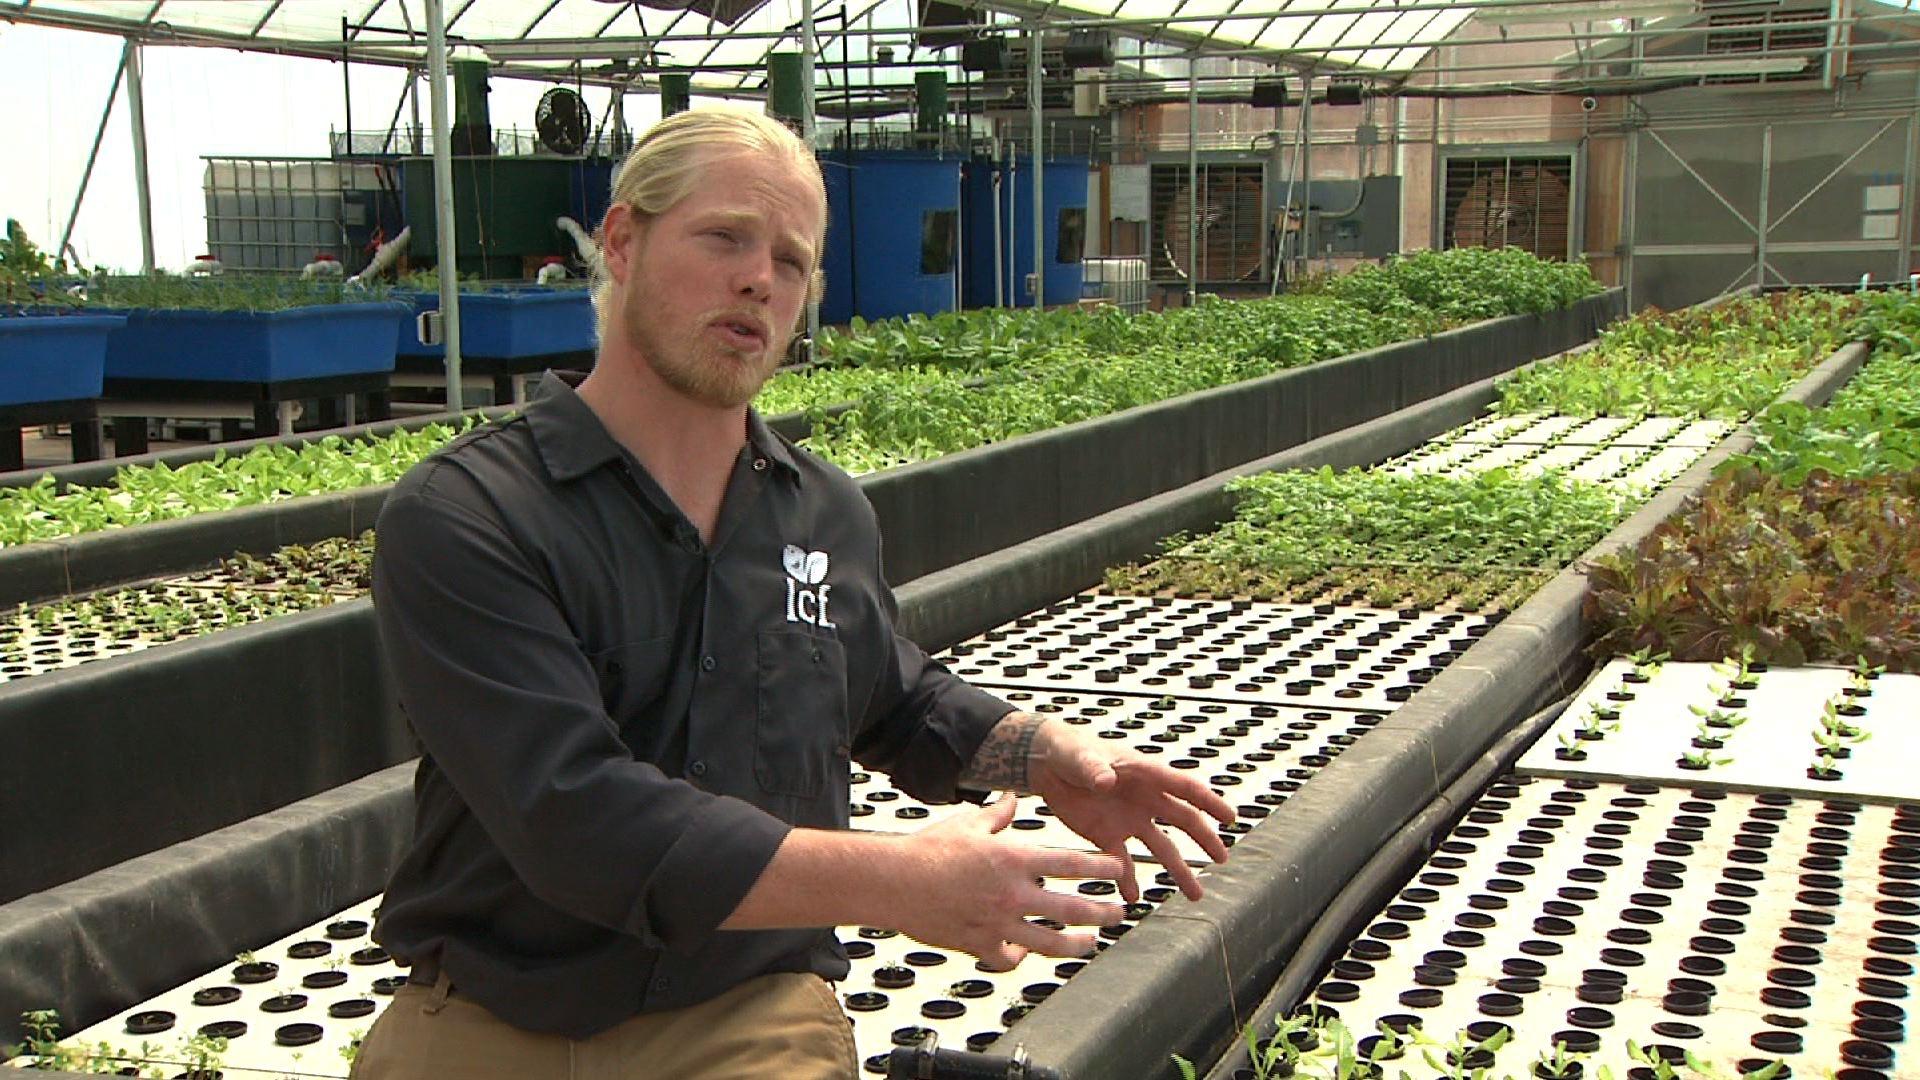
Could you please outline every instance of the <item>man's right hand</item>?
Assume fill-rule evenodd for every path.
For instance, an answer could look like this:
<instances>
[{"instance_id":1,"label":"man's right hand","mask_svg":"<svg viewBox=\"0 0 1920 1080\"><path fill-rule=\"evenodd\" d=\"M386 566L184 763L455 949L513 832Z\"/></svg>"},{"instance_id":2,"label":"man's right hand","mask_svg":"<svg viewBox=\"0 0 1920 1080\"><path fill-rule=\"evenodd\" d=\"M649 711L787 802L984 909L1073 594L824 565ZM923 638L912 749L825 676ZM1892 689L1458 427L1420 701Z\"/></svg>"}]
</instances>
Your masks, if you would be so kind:
<instances>
[{"instance_id":1,"label":"man's right hand","mask_svg":"<svg viewBox=\"0 0 1920 1080\"><path fill-rule=\"evenodd\" d=\"M894 889L883 888L897 914L880 922L923 943L970 952L996 970L1011 969L1029 952L1066 957L1086 956L1095 949L1095 934L1062 932L1028 920L1038 916L1071 926L1111 926L1125 917L1122 905L1044 889L1039 880L1046 877L1115 880L1123 871L1121 860L1109 855L1056 849L1014 842L1002 834L1017 814L1017 798L1007 794L989 805L965 811L905 838L906 852Z\"/></svg>"}]
</instances>

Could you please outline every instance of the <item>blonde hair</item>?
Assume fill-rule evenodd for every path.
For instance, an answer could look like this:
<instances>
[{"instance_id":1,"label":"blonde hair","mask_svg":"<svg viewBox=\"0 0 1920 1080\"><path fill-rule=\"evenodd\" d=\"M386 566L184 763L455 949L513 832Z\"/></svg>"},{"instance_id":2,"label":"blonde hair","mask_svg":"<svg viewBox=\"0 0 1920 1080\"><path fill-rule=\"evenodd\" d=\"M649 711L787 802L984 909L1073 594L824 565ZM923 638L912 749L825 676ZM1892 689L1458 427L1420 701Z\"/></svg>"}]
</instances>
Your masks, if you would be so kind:
<instances>
[{"instance_id":1,"label":"blonde hair","mask_svg":"<svg viewBox=\"0 0 1920 1080\"><path fill-rule=\"evenodd\" d=\"M783 158L792 163L818 193L824 217L826 198L823 176L811 148L783 124L762 114L735 108L712 107L686 111L665 118L648 130L613 174L612 204L625 204L640 216L653 217L664 213L693 192L714 152L761 153ZM595 310L597 338L604 340L613 284L602 259L596 259L592 267L592 302ZM808 299L818 301L825 288L820 265L824 255L824 235L815 252ZM603 249L605 240L603 228L595 232Z\"/></svg>"}]
</instances>

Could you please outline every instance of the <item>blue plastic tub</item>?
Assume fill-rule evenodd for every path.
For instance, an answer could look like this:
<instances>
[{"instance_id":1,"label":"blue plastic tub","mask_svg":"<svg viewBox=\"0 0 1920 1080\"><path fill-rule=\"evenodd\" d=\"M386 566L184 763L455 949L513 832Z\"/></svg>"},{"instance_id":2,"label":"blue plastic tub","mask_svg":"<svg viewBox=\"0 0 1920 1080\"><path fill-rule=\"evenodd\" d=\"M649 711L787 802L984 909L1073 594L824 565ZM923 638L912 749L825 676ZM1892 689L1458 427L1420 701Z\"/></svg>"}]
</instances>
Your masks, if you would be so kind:
<instances>
[{"instance_id":1,"label":"blue plastic tub","mask_svg":"<svg viewBox=\"0 0 1920 1080\"><path fill-rule=\"evenodd\" d=\"M583 288L555 288L539 286L519 286L480 292L461 291L461 355L474 358L507 359L595 351L594 320L589 291ZM444 346L421 345L412 319L400 329L398 354L410 357L444 358ZM438 293L397 292L393 295L411 303L415 314L440 308Z\"/></svg>"},{"instance_id":2,"label":"blue plastic tub","mask_svg":"<svg viewBox=\"0 0 1920 1080\"><path fill-rule=\"evenodd\" d=\"M0 405L10 406L37 403L96 399L101 396L104 365L110 335L127 321L119 315L24 315L0 316Z\"/></svg>"},{"instance_id":3,"label":"blue plastic tub","mask_svg":"<svg viewBox=\"0 0 1920 1080\"><path fill-rule=\"evenodd\" d=\"M393 301L302 307L272 312L241 312L139 309L126 311L126 326L113 334L107 350L105 376L115 378L264 383L393 371L396 328L407 320L407 305Z\"/></svg>"}]
</instances>

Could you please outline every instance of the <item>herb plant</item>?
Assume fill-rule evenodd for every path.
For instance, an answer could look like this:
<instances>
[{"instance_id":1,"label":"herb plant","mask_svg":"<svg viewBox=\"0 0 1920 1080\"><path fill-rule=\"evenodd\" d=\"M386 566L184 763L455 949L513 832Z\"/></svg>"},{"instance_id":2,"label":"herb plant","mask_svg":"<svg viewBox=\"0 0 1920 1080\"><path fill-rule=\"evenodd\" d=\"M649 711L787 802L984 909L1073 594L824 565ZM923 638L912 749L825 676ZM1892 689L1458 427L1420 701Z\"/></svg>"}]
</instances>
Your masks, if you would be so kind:
<instances>
[{"instance_id":1,"label":"herb plant","mask_svg":"<svg viewBox=\"0 0 1920 1080\"><path fill-rule=\"evenodd\" d=\"M164 274L96 276L87 285L88 304L116 309L193 310L235 312L271 312L311 306L384 300L390 291L383 285L350 285L341 280L310 280L266 274L231 273L200 277L184 277Z\"/></svg>"},{"instance_id":2,"label":"herb plant","mask_svg":"<svg viewBox=\"0 0 1920 1080\"><path fill-rule=\"evenodd\" d=\"M1647 312L1607 329L1593 348L1550 364L1537 366L1502 382L1498 413L1551 412L1577 416L1697 416L1741 421L1767 405L1794 379L1808 371L1847 340L1850 320L1859 303L1850 295L1802 291L1736 301L1703 310L1695 308L1673 313Z\"/></svg>"}]
</instances>

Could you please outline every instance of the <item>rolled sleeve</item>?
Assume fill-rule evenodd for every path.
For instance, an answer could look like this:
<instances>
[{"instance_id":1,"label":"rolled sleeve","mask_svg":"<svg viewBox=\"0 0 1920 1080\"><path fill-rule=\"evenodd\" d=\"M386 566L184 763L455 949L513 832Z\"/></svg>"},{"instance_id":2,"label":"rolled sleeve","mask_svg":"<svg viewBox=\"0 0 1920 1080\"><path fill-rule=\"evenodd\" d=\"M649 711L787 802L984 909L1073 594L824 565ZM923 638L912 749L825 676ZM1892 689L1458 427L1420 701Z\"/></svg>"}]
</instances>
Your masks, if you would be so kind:
<instances>
[{"instance_id":1,"label":"rolled sleeve","mask_svg":"<svg viewBox=\"0 0 1920 1080\"><path fill-rule=\"evenodd\" d=\"M397 490L379 515L373 593L382 646L408 719L425 752L531 893L568 915L637 936L650 947L692 952L714 934L771 859L790 826L742 800L710 794L636 759L607 712L594 670L544 574L498 523L476 509L432 491L428 481Z\"/></svg>"}]
</instances>

